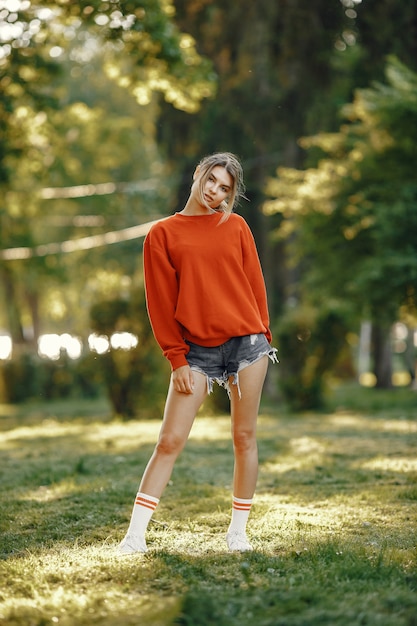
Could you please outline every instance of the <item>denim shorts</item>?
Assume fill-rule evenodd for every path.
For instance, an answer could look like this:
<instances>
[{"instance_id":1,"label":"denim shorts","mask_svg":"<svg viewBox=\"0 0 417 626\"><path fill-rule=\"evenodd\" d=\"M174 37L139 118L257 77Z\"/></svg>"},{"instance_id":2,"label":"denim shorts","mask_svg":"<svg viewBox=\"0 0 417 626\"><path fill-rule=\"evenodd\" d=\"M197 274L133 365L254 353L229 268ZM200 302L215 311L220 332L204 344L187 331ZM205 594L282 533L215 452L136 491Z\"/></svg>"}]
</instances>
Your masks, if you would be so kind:
<instances>
[{"instance_id":1,"label":"denim shorts","mask_svg":"<svg viewBox=\"0 0 417 626\"><path fill-rule=\"evenodd\" d=\"M263 333L230 338L225 344L214 347L205 347L186 341L190 349L186 356L191 369L205 375L207 379L207 392L211 393L214 381L225 388L230 396L229 381L232 377L232 384L236 384L240 395L239 379L238 375L241 370L259 360L264 356L268 356L272 362L277 363L276 348L271 347Z\"/></svg>"}]
</instances>

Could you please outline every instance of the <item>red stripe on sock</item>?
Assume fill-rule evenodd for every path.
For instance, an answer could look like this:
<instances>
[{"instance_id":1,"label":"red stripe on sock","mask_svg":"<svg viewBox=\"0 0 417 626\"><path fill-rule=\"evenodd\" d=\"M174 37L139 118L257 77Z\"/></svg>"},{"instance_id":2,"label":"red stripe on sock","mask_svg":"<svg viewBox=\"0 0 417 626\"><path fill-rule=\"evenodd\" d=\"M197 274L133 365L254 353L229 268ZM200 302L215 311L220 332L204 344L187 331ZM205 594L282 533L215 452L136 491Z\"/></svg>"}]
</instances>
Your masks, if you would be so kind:
<instances>
[{"instance_id":1,"label":"red stripe on sock","mask_svg":"<svg viewBox=\"0 0 417 626\"><path fill-rule=\"evenodd\" d=\"M251 504L245 504L241 503L233 502L233 508L237 510L249 511L251 508Z\"/></svg>"},{"instance_id":2,"label":"red stripe on sock","mask_svg":"<svg viewBox=\"0 0 417 626\"><path fill-rule=\"evenodd\" d=\"M142 497L137 497L135 501L135 504L153 510L155 510L157 503L153 502L153 501L146 499Z\"/></svg>"}]
</instances>

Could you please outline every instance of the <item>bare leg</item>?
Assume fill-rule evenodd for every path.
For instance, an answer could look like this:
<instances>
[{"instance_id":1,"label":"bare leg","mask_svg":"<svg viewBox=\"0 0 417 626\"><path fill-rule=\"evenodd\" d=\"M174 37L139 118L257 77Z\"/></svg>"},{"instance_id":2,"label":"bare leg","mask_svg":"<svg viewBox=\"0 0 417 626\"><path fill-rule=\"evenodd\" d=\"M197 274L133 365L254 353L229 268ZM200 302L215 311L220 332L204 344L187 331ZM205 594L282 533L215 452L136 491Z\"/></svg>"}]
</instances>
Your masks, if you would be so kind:
<instances>
[{"instance_id":1,"label":"bare leg","mask_svg":"<svg viewBox=\"0 0 417 626\"><path fill-rule=\"evenodd\" d=\"M268 357L266 356L239 372L239 383L241 394L239 399L237 386L230 383L231 395L232 432L235 462L234 468L233 491L234 496L243 499L252 499L255 491L258 473L258 453L256 437L256 429L258 413L262 390L268 366Z\"/></svg>"},{"instance_id":2,"label":"bare leg","mask_svg":"<svg viewBox=\"0 0 417 626\"><path fill-rule=\"evenodd\" d=\"M175 461L185 445L196 414L207 392L207 381L204 375L193 372L194 389L193 393L183 393L175 390L172 376L170 382L163 420L157 444L145 470L135 501L127 534L119 545L119 553L126 555L147 551L145 536L148 524L164 489L171 475Z\"/></svg>"},{"instance_id":3,"label":"bare leg","mask_svg":"<svg viewBox=\"0 0 417 626\"><path fill-rule=\"evenodd\" d=\"M185 445L196 415L207 393L207 381L205 376L197 372L193 372L194 376L194 390L192 394L179 393L174 389L171 381L168 392L163 420L157 444L145 470L140 486L140 491L159 499L170 478L175 462Z\"/></svg>"}]
</instances>

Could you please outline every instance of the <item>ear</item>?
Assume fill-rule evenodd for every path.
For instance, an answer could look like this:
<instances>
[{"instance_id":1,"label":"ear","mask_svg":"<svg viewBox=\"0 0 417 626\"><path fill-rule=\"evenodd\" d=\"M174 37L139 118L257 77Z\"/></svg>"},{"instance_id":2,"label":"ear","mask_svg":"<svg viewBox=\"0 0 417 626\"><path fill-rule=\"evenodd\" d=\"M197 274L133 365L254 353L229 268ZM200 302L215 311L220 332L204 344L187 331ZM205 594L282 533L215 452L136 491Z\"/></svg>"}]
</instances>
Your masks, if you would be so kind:
<instances>
[{"instance_id":1,"label":"ear","mask_svg":"<svg viewBox=\"0 0 417 626\"><path fill-rule=\"evenodd\" d=\"M198 165L195 170L193 176L193 181L195 181L199 174L200 168L200 166Z\"/></svg>"}]
</instances>

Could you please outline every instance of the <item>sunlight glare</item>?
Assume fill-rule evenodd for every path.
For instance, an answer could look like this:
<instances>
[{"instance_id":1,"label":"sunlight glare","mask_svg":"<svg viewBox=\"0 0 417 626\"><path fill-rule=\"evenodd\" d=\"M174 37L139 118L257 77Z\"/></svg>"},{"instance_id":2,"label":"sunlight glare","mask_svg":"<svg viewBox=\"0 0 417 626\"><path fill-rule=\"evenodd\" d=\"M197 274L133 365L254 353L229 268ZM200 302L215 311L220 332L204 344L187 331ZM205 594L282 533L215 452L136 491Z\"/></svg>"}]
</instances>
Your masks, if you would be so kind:
<instances>
[{"instance_id":1,"label":"sunlight glare","mask_svg":"<svg viewBox=\"0 0 417 626\"><path fill-rule=\"evenodd\" d=\"M48 358L52 360L57 360L60 358L61 350L60 338L58 334L52 333L50 334L45 334L40 336L38 340L38 352L39 356Z\"/></svg>"},{"instance_id":2,"label":"sunlight glare","mask_svg":"<svg viewBox=\"0 0 417 626\"><path fill-rule=\"evenodd\" d=\"M108 337L103 335L99 335L95 333L91 333L88 338L88 343L89 347L92 352L96 352L98 354L103 354L109 351L110 347L110 343Z\"/></svg>"},{"instance_id":3,"label":"sunlight glare","mask_svg":"<svg viewBox=\"0 0 417 626\"><path fill-rule=\"evenodd\" d=\"M80 358L83 348L82 340L78 338L67 333L63 333L60 338L62 347L67 353L69 358L73 360Z\"/></svg>"},{"instance_id":4,"label":"sunlight glare","mask_svg":"<svg viewBox=\"0 0 417 626\"><path fill-rule=\"evenodd\" d=\"M200 417L195 421L189 438L196 441L214 440L219 441L230 440L230 418L217 417L213 418L207 417Z\"/></svg>"},{"instance_id":5,"label":"sunlight glare","mask_svg":"<svg viewBox=\"0 0 417 626\"><path fill-rule=\"evenodd\" d=\"M51 548L44 548L39 554L28 551L25 555L27 566L31 571L36 572L36 587L27 594L20 593L12 594L2 602L2 612L27 616L23 623L35 623L33 616L46 615L45 619L38 618L36 623L69 623L66 616L71 615L70 623L83 624L106 620L109 615L114 617L110 623L119 624L121 615L139 615L149 623L147 616L151 615L154 607L160 603L160 594L139 593L134 595L134 605L132 605L132 593L127 593L117 584L113 587L109 586L104 577L100 576L100 582L96 584L79 584L80 579L89 581L89 575L94 576L96 572L110 572L110 579L117 581L122 572L133 573L134 568L138 568L138 561L134 559L121 559L114 548L114 544L106 542L100 545L84 546L76 542L70 549L58 544ZM176 606L177 599L166 598L164 602L165 610L167 605ZM17 569L21 555L15 557ZM86 613L89 617L87 621L83 617ZM72 587L67 583L74 580Z\"/></svg>"},{"instance_id":6,"label":"sunlight glare","mask_svg":"<svg viewBox=\"0 0 417 626\"><path fill-rule=\"evenodd\" d=\"M112 349L119 349L127 351L136 348L138 344L138 337L130 332L118 332L111 335L110 342Z\"/></svg>"},{"instance_id":7,"label":"sunlight glare","mask_svg":"<svg viewBox=\"0 0 417 626\"><path fill-rule=\"evenodd\" d=\"M376 457L376 458L362 463L357 466L362 469L370 470L398 472L404 473L417 472L417 459L413 459L405 457L399 458Z\"/></svg>"},{"instance_id":8,"label":"sunlight glare","mask_svg":"<svg viewBox=\"0 0 417 626\"><path fill-rule=\"evenodd\" d=\"M409 386L411 382L411 374L407 371L397 371L399 372L394 372L392 375L392 382L395 387Z\"/></svg>"},{"instance_id":9,"label":"sunlight glare","mask_svg":"<svg viewBox=\"0 0 417 626\"><path fill-rule=\"evenodd\" d=\"M41 335L38 340L38 352L39 356L53 360L57 360L61 357L62 351L65 351L69 358L74 360L79 358L82 353L83 345L81 339L78 338L67 333L61 335L54 333Z\"/></svg>"},{"instance_id":10,"label":"sunlight glare","mask_svg":"<svg viewBox=\"0 0 417 626\"><path fill-rule=\"evenodd\" d=\"M21 501L49 502L60 499L73 493L74 492L81 492L81 487L71 479L66 479L60 482L56 482L52 485L41 485L34 490L19 498Z\"/></svg>"},{"instance_id":11,"label":"sunlight glare","mask_svg":"<svg viewBox=\"0 0 417 626\"><path fill-rule=\"evenodd\" d=\"M317 440L310 437L291 438L290 443L291 450L286 454L281 454L274 460L266 463L264 466L267 472L279 474L284 474L293 470L299 470L313 467L321 463L326 449L324 445Z\"/></svg>"},{"instance_id":12,"label":"sunlight glare","mask_svg":"<svg viewBox=\"0 0 417 626\"><path fill-rule=\"evenodd\" d=\"M10 336L6 335L1 335L0 338L0 360L7 360L11 358L12 354L12 340Z\"/></svg>"},{"instance_id":13,"label":"sunlight glare","mask_svg":"<svg viewBox=\"0 0 417 626\"><path fill-rule=\"evenodd\" d=\"M365 387L374 387L376 384L376 376L371 372L363 372L359 377L359 384Z\"/></svg>"},{"instance_id":14,"label":"sunlight glare","mask_svg":"<svg viewBox=\"0 0 417 626\"><path fill-rule=\"evenodd\" d=\"M56 58L60 57L63 53L64 51L62 47L58 46L54 46L50 49L49 54L49 56L52 58Z\"/></svg>"}]
</instances>

